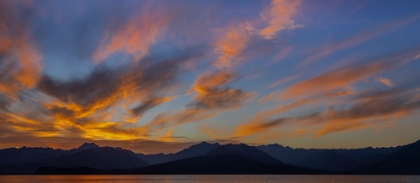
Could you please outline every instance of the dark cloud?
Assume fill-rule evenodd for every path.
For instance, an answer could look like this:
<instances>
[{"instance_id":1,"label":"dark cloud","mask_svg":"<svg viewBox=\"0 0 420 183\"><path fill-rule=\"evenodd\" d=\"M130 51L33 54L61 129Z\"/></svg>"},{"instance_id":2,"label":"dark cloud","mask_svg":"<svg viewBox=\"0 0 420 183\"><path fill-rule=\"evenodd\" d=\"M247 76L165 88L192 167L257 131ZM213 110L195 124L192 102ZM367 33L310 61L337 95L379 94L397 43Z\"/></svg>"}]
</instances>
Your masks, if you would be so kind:
<instances>
[{"instance_id":1,"label":"dark cloud","mask_svg":"<svg viewBox=\"0 0 420 183\"><path fill-rule=\"evenodd\" d=\"M38 83L36 88L20 93L18 97L12 101L7 95L0 94L0 119L9 136L25 135L38 138L43 137L58 136L83 138L88 139L92 138L113 139L134 139L147 136L142 128L133 126L120 121L110 122L110 115L116 115L107 109L114 109L124 102L128 104L143 103L130 111L137 115L141 115L148 110L170 99L167 95L172 92L171 88L177 82L177 78L183 71L183 65L194 59L199 59L202 51L197 47L193 49L186 49L186 51L177 51L161 55L146 57L142 60L111 69L104 64L97 67L86 78L68 80L64 81L44 75ZM9 111L11 102L15 103L13 109Z\"/></svg>"},{"instance_id":2,"label":"dark cloud","mask_svg":"<svg viewBox=\"0 0 420 183\"><path fill-rule=\"evenodd\" d=\"M156 95L164 89L174 84L179 73L180 66L187 61L200 55L196 51L188 52L175 55L171 58L155 58L149 57L138 63L133 65L128 65L121 68L111 69L104 66L99 66L89 75L85 78L68 81L63 81L55 80L48 76L44 76L39 83L38 87L41 91L62 101L68 103L73 102L84 107L91 107L105 101L107 105L111 105L123 99L130 97L139 97L136 99L146 98L150 95Z\"/></svg>"},{"instance_id":3,"label":"dark cloud","mask_svg":"<svg viewBox=\"0 0 420 183\"><path fill-rule=\"evenodd\" d=\"M142 114L148 110L149 110L162 103L166 101L165 100L164 98L153 98L146 101L145 101L141 104L131 110L131 113L136 116L142 115Z\"/></svg>"},{"instance_id":4,"label":"dark cloud","mask_svg":"<svg viewBox=\"0 0 420 183\"><path fill-rule=\"evenodd\" d=\"M344 105L340 106L331 106L324 111L312 113L308 115L304 115L292 117L286 117L271 119L272 120L257 119L251 123L242 125L237 128L236 135L241 136L250 135L263 132L283 124L291 122L303 125L323 125L323 128L319 131L318 136L320 136L331 133L361 128L368 126L371 121L379 120L382 121L390 117L400 118L407 116L420 109L420 98L416 97L417 93L411 87L396 87L385 90L373 89L362 92L356 96L349 98L350 101Z\"/></svg>"},{"instance_id":5,"label":"dark cloud","mask_svg":"<svg viewBox=\"0 0 420 183\"><path fill-rule=\"evenodd\" d=\"M226 85L235 78L235 74L229 71L221 71L219 72L210 72L200 75L190 90L190 92L195 91L196 95L186 107L185 109L172 113L162 113L156 116L146 127L149 132L159 131L169 126L174 126L186 123L198 121L216 116L225 111L239 109L245 101L247 101L252 95L252 93L246 93L239 89L231 89Z\"/></svg>"},{"instance_id":6,"label":"dark cloud","mask_svg":"<svg viewBox=\"0 0 420 183\"><path fill-rule=\"evenodd\" d=\"M0 111L8 111L8 108L12 102L11 99L4 95L0 94Z\"/></svg>"},{"instance_id":7,"label":"dark cloud","mask_svg":"<svg viewBox=\"0 0 420 183\"><path fill-rule=\"evenodd\" d=\"M251 97L251 94L244 92L240 89L232 89L227 86L227 83L231 82L235 78L235 74L231 72L227 71L219 71L221 72L209 73L205 73L199 77L193 87L197 94L193 99L193 101L187 106L192 108L203 109L218 110L235 109L242 106L242 103Z\"/></svg>"},{"instance_id":8,"label":"dark cloud","mask_svg":"<svg viewBox=\"0 0 420 183\"><path fill-rule=\"evenodd\" d=\"M246 93L239 89L231 89L227 88L223 89L214 88L212 89L208 89L205 94L203 94L195 99L190 105L189 103L189 107L194 107L200 109L223 109L236 108L241 106L243 101L245 101L249 97Z\"/></svg>"}]
</instances>

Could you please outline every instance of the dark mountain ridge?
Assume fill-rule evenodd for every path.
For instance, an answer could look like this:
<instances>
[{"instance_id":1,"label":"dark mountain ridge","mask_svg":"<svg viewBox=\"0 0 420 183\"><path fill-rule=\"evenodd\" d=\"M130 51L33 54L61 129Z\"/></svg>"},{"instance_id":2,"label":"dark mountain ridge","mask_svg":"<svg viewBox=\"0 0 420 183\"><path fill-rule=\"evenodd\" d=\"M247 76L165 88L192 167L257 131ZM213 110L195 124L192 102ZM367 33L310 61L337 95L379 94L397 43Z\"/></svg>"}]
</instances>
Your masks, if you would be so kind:
<instances>
[{"instance_id":1,"label":"dark mountain ridge","mask_svg":"<svg viewBox=\"0 0 420 183\"><path fill-rule=\"evenodd\" d=\"M371 147L356 149L306 149L298 148L294 149L289 147L285 147L278 144L270 144L268 145L257 146L257 147L271 156L285 163L301 166L324 170L333 171L338 171L342 172L355 169L355 168L379 161L383 158L399 150L401 146L396 147L382 148L371 148Z\"/></svg>"},{"instance_id":2,"label":"dark mountain ridge","mask_svg":"<svg viewBox=\"0 0 420 183\"><path fill-rule=\"evenodd\" d=\"M204 141L203 142L191 146L176 153L165 154L159 153L161 154L155 154L147 155L139 153L138 156L139 157L146 160L149 164L157 164L164 163L181 159L202 156L206 154L210 151L220 146L221 145L217 143L211 144Z\"/></svg>"},{"instance_id":3,"label":"dark mountain ridge","mask_svg":"<svg viewBox=\"0 0 420 183\"><path fill-rule=\"evenodd\" d=\"M78 148L69 150L54 149L48 148L28 148L24 147L19 149L10 149L0 150L1 159L9 159L9 161L3 160L6 162L0 164L0 174L33 174L39 167L49 166L65 168L80 167L88 167L100 169L111 169L140 167L149 165L147 162L139 158L131 151L120 148L104 147L100 147L92 143L86 143Z\"/></svg>"},{"instance_id":4,"label":"dark mountain ridge","mask_svg":"<svg viewBox=\"0 0 420 183\"><path fill-rule=\"evenodd\" d=\"M134 152L120 148L106 147L100 147L93 143L86 143L77 148L69 150L46 148L10 148L0 150L0 174L32 174L36 172L45 174L69 174L73 173L102 174L233 174L252 174L314 173L366 174L420 174L420 141L410 144L396 147L384 148L342 149L295 149L275 144L260 146L251 146L244 144L228 144L224 145L202 142L191 146L176 153L147 155Z\"/></svg>"},{"instance_id":5,"label":"dark mountain ridge","mask_svg":"<svg viewBox=\"0 0 420 183\"><path fill-rule=\"evenodd\" d=\"M406 145L400 148L399 150L377 162L370 164L354 170L353 173L360 174L405 174L420 175L420 140L410 144Z\"/></svg>"}]
</instances>

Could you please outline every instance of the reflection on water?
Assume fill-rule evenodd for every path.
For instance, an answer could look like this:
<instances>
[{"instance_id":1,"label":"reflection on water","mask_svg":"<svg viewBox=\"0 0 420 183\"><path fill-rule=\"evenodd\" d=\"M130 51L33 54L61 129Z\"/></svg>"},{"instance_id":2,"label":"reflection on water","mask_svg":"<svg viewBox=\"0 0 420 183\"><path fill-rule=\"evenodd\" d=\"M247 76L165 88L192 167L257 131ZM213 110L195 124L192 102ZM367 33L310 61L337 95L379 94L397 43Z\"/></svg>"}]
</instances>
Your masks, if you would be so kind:
<instances>
[{"instance_id":1,"label":"reflection on water","mask_svg":"<svg viewBox=\"0 0 420 183\"><path fill-rule=\"evenodd\" d=\"M37 183L39 182L54 183L118 183L122 182L127 183L151 182L156 183L190 183L194 182L207 183L213 182L232 183L280 183L284 182L291 183L323 183L327 182L336 183L415 183L420 182L420 176L396 176L392 175L378 176L374 175L370 176L358 175L76 175L62 176L58 175L52 176L46 176L42 175L38 176L26 175L28 176L0 176L0 183Z\"/></svg>"}]
</instances>

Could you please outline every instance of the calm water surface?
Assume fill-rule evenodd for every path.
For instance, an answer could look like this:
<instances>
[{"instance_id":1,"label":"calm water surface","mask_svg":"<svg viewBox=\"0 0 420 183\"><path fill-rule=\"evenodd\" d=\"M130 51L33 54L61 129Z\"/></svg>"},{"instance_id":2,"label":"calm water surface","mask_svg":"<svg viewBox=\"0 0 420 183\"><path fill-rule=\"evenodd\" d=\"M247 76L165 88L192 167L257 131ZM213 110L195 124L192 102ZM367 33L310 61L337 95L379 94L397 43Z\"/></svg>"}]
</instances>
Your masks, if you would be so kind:
<instances>
[{"instance_id":1,"label":"calm water surface","mask_svg":"<svg viewBox=\"0 0 420 183\"><path fill-rule=\"evenodd\" d=\"M337 175L112 175L108 176L98 175L74 175L72 176L0 176L0 183L44 183L42 182L51 183L128 183L148 182L155 183L191 183L195 182L204 183L216 182L229 183L280 183L284 182L293 183L323 183L327 182L336 183L420 183L420 176L381 176Z\"/></svg>"}]
</instances>

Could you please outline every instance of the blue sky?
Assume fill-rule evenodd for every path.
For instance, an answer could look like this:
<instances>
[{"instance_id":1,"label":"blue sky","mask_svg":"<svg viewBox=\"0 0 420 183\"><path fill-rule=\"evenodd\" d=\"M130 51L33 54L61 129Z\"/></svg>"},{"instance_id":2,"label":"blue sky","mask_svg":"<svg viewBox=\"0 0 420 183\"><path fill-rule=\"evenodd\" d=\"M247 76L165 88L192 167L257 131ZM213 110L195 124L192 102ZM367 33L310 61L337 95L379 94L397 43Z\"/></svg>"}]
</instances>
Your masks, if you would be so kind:
<instances>
[{"instance_id":1,"label":"blue sky","mask_svg":"<svg viewBox=\"0 0 420 183\"><path fill-rule=\"evenodd\" d=\"M345 148L394 146L418 140L420 97L419 69L420 65L420 1L333 1L285 0L175 1L101 0L77 1L1 1L0 9L0 148L27 146L49 146L57 148L72 148L86 141L132 149L138 152L172 152L200 141L259 144L277 143L293 147L312 148Z\"/></svg>"}]
</instances>

